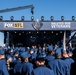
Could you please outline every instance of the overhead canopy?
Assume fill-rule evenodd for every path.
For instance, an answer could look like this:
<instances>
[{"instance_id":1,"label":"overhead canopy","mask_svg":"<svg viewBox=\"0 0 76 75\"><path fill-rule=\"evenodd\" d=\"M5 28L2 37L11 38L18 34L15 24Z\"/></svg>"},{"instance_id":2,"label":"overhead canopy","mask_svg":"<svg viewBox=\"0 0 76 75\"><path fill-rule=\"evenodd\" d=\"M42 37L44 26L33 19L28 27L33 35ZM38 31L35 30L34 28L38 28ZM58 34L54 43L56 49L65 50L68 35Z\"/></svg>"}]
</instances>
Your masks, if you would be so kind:
<instances>
[{"instance_id":1,"label":"overhead canopy","mask_svg":"<svg viewBox=\"0 0 76 75\"><path fill-rule=\"evenodd\" d=\"M4 30L2 31L9 30L76 30L76 21L37 21L39 22L35 21L0 21L0 30Z\"/></svg>"}]
</instances>

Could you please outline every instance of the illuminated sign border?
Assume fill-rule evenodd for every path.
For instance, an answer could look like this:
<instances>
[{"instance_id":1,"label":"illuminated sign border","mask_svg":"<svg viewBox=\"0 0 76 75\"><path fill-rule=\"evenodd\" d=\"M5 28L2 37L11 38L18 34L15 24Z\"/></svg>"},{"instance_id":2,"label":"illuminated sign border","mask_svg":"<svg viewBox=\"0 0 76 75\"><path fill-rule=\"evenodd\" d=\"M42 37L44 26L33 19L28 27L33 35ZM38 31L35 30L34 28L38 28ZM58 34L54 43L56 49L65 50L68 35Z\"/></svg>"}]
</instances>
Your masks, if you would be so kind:
<instances>
[{"instance_id":1,"label":"illuminated sign border","mask_svg":"<svg viewBox=\"0 0 76 75\"><path fill-rule=\"evenodd\" d=\"M39 22L43 24L42 25L39 29L36 29L31 25L35 23L35 21L31 21L21 22L13 21L15 22L0 22L0 30L76 30L76 21L72 22L67 21L67 22L58 21L60 22L56 21L57 22L52 21L54 22L49 21L45 21L41 22L41 21ZM14 23L22 23L22 27L14 27ZM13 24L13 28L12 25L5 27L4 24L6 23L12 23Z\"/></svg>"}]
</instances>

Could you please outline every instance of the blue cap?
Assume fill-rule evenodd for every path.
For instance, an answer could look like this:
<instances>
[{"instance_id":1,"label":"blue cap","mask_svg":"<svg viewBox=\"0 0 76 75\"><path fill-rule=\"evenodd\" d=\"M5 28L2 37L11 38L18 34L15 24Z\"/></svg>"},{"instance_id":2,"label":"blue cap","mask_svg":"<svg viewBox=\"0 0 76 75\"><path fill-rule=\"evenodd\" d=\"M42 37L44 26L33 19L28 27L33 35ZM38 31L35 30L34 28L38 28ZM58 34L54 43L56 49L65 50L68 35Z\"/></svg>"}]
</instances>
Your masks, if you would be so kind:
<instances>
[{"instance_id":1,"label":"blue cap","mask_svg":"<svg viewBox=\"0 0 76 75\"><path fill-rule=\"evenodd\" d=\"M14 54L19 54L19 51L14 51Z\"/></svg>"},{"instance_id":2,"label":"blue cap","mask_svg":"<svg viewBox=\"0 0 76 75\"><path fill-rule=\"evenodd\" d=\"M4 50L0 50L0 54L4 54Z\"/></svg>"},{"instance_id":3,"label":"blue cap","mask_svg":"<svg viewBox=\"0 0 76 75\"><path fill-rule=\"evenodd\" d=\"M53 49L53 46L48 46L47 50L50 51L54 50Z\"/></svg>"},{"instance_id":4,"label":"blue cap","mask_svg":"<svg viewBox=\"0 0 76 75\"><path fill-rule=\"evenodd\" d=\"M28 52L24 52L22 53L21 54L21 58L25 58L28 57L29 59L30 55Z\"/></svg>"},{"instance_id":5,"label":"blue cap","mask_svg":"<svg viewBox=\"0 0 76 75\"><path fill-rule=\"evenodd\" d=\"M31 59L35 59L37 55L34 53L31 55L30 54Z\"/></svg>"},{"instance_id":6,"label":"blue cap","mask_svg":"<svg viewBox=\"0 0 76 75\"><path fill-rule=\"evenodd\" d=\"M46 55L43 51L43 53L37 55L38 60L40 58L45 58L46 56Z\"/></svg>"},{"instance_id":7,"label":"blue cap","mask_svg":"<svg viewBox=\"0 0 76 75\"><path fill-rule=\"evenodd\" d=\"M61 48L58 48L55 53L56 55L61 54Z\"/></svg>"},{"instance_id":8,"label":"blue cap","mask_svg":"<svg viewBox=\"0 0 76 75\"><path fill-rule=\"evenodd\" d=\"M21 47L20 50L21 51L23 51L24 53L25 49L25 48Z\"/></svg>"},{"instance_id":9,"label":"blue cap","mask_svg":"<svg viewBox=\"0 0 76 75\"><path fill-rule=\"evenodd\" d=\"M34 52L34 50L36 49L32 48L29 50Z\"/></svg>"},{"instance_id":10,"label":"blue cap","mask_svg":"<svg viewBox=\"0 0 76 75\"><path fill-rule=\"evenodd\" d=\"M44 50L40 49L39 48L38 53L40 53Z\"/></svg>"},{"instance_id":11,"label":"blue cap","mask_svg":"<svg viewBox=\"0 0 76 75\"><path fill-rule=\"evenodd\" d=\"M7 55L6 57L7 61L11 56L9 55Z\"/></svg>"}]
</instances>

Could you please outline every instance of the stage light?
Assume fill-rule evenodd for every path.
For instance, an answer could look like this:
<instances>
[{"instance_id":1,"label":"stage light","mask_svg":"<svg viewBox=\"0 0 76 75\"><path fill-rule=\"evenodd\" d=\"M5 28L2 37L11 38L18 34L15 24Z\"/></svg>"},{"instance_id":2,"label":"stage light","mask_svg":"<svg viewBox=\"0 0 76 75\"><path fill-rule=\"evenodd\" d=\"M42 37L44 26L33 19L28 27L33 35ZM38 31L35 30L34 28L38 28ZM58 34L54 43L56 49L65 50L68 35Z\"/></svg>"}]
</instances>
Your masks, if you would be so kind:
<instances>
[{"instance_id":1,"label":"stage light","mask_svg":"<svg viewBox=\"0 0 76 75\"><path fill-rule=\"evenodd\" d=\"M39 33L38 30L37 33Z\"/></svg>"},{"instance_id":2,"label":"stage light","mask_svg":"<svg viewBox=\"0 0 76 75\"><path fill-rule=\"evenodd\" d=\"M24 21L25 19L25 17L23 16L21 16L21 20Z\"/></svg>"},{"instance_id":3,"label":"stage light","mask_svg":"<svg viewBox=\"0 0 76 75\"><path fill-rule=\"evenodd\" d=\"M50 32L53 33L53 32L54 31Z\"/></svg>"},{"instance_id":4,"label":"stage light","mask_svg":"<svg viewBox=\"0 0 76 75\"><path fill-rule=\"evenodd\" d=\"M44 35L46 33L44 30Z\"/></svg>"},{"instance_id":5,"label":"stage light","mask_svg":"<svg viewBox=\"0 0 76 75\"><path fill-rule=\"evenodd\" d=\"M17 33L16 31L15 33Z\"/></svg>"},{"instance_id":6,"label":"stage light","mask_svg":"<svg viewBox=\"0 0 76 75\"><path fill-rule=\"evenodd\" d=\"M29 34L31 33L30 31Z\"/></svg>"},{"instance_id":7,"label":"stage light","mask_svg":"<svg viewBox=\"0 0 76 75\"><path fill-rule=\"evenodd\" d=\"M75 16L72 16L72 20L74 21L75 20Z\"/></svg>"},{"instance_id":8,"label":"stage light","mask_svg":"<svg viewBox=\"0 0 76 75\"><path fill-rule=\"evenodd\" d=\"M61 16L61 20L63 21L64 20L64 16Z\"/></svg>"},{"instance_id":9,"label":"stage light","mask_svg":"<svg viewBox=\"0 0 76 75\"><path fill-rule=\"evenodd\" d=\"M58 33L55 34L58 35Z\"/></svg>"},{"instance_id":10,"label":"stage light","mask_svg":"<svg viewBox=\"0 0 76 75\"><path fill-rule=\"evenodd\" d=\"M52 17L51 15L51 21L55 20L54 19L53 15Z\"/></svg>"},{"instance_id":11,"label":"stage light","mask_svg":"<svg viewBox=\"0 0 76 75\"><path fill-rule=\"evenodd\" d=\"M3 20L3 16L0 16L0 20Z\"/></svg>"},{"instance_id":12,"label":"stage light","mask_svg":"<svg viewBox=\"0 0 76 75\"><path fill-rule=\"evenodd\" d=\"M34 20L34 16L31 16L31 20L33 21Z\"/></svg>"},{"instance_id":13,"label":"stage light","mask_svg":"<svg viewBox=\"0 0 76 75\"><path fill-rule=\"evenodd\" d=\"M62 33L62 31L59 32Z\"/></svg>"},{"instance_id":14,"label":"stage light","mask_svg":"<svg viewBox=\"0 0 76 75\"><path fill-rule=\"evenodd\" d=\"M41 16L41 20L44 21L44 16Z\"/></svg>"},{"instance_id":15,"label":"stage light","mask_svg":"<svg viewBox=\"0 0 76 75\"><path fill-rule=\"evenodd\" d=\"M11 15L10 20L14 20L14 16L12 16Z\"/></svg>"},{"instance_id":16,"label":"stage light","mask_svg":"<svg viewBox=\"0 0 76 75\"><path fill-rule=\"evenodd\" d=\"M9 33L8 31L7 33Z\"/></svg>"},{"instance_id":17,"label":"stage light","mask_svg":"<svg viewBox=\"0 0 76 75\"><path fill-rule=\"evenodd\" d=\"M18 34L21 35L21 33Z\"/></svg>"}]
</instances>

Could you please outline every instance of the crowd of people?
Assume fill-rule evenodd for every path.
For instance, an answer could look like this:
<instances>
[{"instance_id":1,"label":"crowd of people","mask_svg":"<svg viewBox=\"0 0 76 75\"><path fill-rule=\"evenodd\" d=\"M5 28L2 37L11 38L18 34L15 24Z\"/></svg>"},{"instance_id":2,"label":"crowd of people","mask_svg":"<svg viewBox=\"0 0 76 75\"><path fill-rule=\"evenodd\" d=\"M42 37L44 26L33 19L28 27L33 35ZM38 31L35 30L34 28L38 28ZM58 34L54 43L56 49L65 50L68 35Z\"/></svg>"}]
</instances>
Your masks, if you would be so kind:
<instances>
[{"instance_id":1,"label":"crowd of people","mask_svg":"<svg viewBox=\"0 0 76 75\"><path fill-rule=\"evenodd\" d=\"M48 44L44 44L43 46L37 45L39 46L33 45L30 47L12 47L8 46L6 48L6 46L4 47L0 46L0 75L75 75L76 73L75 71L76 67L75 61L76 59L76 50L69 47L68 46L66 50L65 51L63 47L59 47L56 45L54 46L51 44L52 45Z\"/></svg>"}]
</instances>

